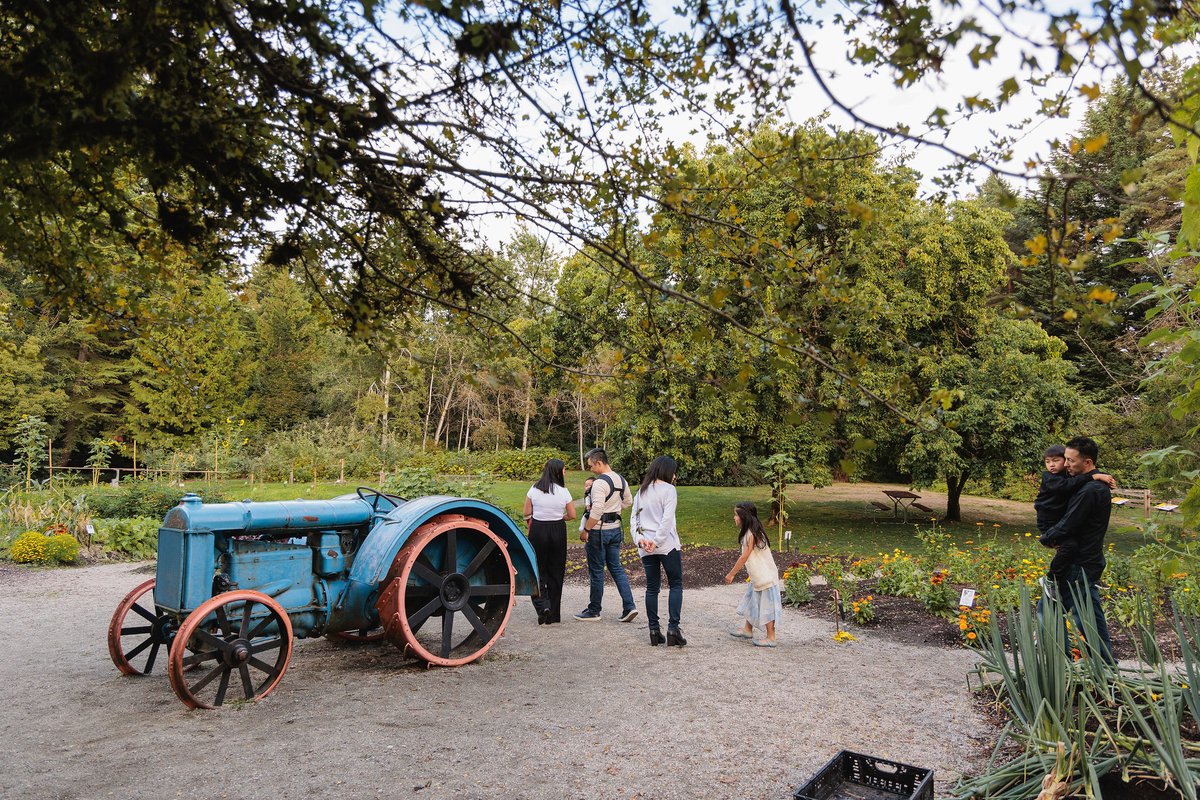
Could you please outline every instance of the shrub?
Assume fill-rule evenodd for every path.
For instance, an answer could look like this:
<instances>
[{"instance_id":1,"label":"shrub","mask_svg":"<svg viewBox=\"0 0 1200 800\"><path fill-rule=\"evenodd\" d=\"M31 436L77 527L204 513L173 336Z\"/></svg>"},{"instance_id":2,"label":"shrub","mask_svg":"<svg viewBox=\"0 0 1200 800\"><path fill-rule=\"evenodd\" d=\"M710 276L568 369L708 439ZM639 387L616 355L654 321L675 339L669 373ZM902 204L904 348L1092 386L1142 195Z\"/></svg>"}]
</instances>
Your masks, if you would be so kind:
<instances>
[{"instance_id":1,"label":"shrub","mask_svg":"<svg viewBox=\"0 0 1200 800\"><path fill-rule=\"evenodd\" d=\"M18 536L10 548L9 557L13 562L30 564L47 563L51 558L47 551L47 537L38 531L27 531Z\"/></svg>"},{"instance_id":2,"label":"shrub","mask_svg":"<svg viewBox=\"0 0 1200 800\"><path fill-rule=\"evenodd\" d=\"M955 609L955 593L947 578L947 573L940 571L935 571L930 575L920 599L923 605L928 612L935 614L943 614Z\"/></svg>"},{"instance_id":3,"label":"shrub","mask_svg":"<svg viewBox=\"0 0 1200 800\"><path fill-rule=\"evenodd\" d=\"M477 471L486 472L497 477L514 480L536 480L541 474L547 461L552 458L558 458L570 465L570 457L553 448L532 448L525 450L503 450L476 454Z\"/></svg>"},{"instance_id":4,"label":"shrub","mask_svg":"<svg viewBox=\"0 0 1200 800\"><path fill-rule=\"evenodd\" d=\"M46 538L45 547L47 558L61 564L74 563L78 557L79 549L79 542L72 536L65 533L60 533Z\"/></svg>"},{"instance_id":5,"label":"shrub","mask_svg":"<svg viewBox=\"0 0 1200 800\"><path fill-rule=\"evenodd\" d=\"M449 493L449 485L435 474L433 469L428 467L406 467L388 478L382 488L384 492L398 495L406 499L414 499L422 496Z\"/></svg>"},{"instance_id":6,"label":"shrub","mask_svg":"<svg viewBox=\"0 0 1200 800\"><path fill-rule=\"evenodd\" d=\"M1176 613L1181 616L1195 618L1200 617L1200 574L1191 573L1176 581L1171 590L1171 601Z\"/></svg>"},{"instance_id":7,"label":"shrub","mask_svg":"<svg viewBox=\"0 0 1200 800\"><path fill-rule=\"evenodd\" d=\"M94 521L95 532L92 542L104 547L107 551L140 559L151 558L157 553L157 536L160 520L152 517L133 517L117 519L98 519Z\"/></svg>"},{"instance_id":8,"label":"shrub","mask_svg":"<svg viewBox=\"0 0 1200 800\"><path fill-rule=\"evenodd\" d=\"M794 561L783 573L784 589L783 603L790 606L797 606L804 605L812 601L813 595L811 588L812 571L805 565Z\"/></svg>"},{"instance_id":9,"label":"shrub","mask_svg":"<svg viewBox=\"0 0 1200 800\"><path fill-rule=\"evenodd\" d=\"M116 490L96 490L87 494L87 503L97 517L115 519L139 517L150 517L160 520L176 505L189 490L170 483L148 480L133 480L123 482ZM218 503L227 500L219 492L205 490L202 495L206 503Z\"/></svg>"},{"instance_id":10,"label":"shrub","mask_svg":"<svg viewBox=\"0 0 1200 800\"><path fill-rule=\"evenodd\" d=\"M964 644L971 647L985 646L990 639L991 628L990 623L991 612L987 609L975 609L960 605L958 616L958 625Z\"/></svg>"},{"instance_id":11,"label":"shrub","mask_svg":"<svg viewBox=\"0 0 1200 800\"><path fill-rule=\"evenodd\" d=\"M920 597L923 591L925 582L925 573L912 557L897 549L892 555L884 555L879 568L880 574L878 585L878 591L884 594L901 597L916 598Z\"/></svg>"},{"instance_id":12,"label":"shrub","mask_svg":"<svg viewBox=\"0 0 1200 800\"><path fill-rule=\"evenodd\" d=\"M867 595L867 596L851 602L851 611L852 617L855 623L860 626L865 626L872 622L875 617L875 611L873 605L873 595Z\"/></svg>"}]
</instances>

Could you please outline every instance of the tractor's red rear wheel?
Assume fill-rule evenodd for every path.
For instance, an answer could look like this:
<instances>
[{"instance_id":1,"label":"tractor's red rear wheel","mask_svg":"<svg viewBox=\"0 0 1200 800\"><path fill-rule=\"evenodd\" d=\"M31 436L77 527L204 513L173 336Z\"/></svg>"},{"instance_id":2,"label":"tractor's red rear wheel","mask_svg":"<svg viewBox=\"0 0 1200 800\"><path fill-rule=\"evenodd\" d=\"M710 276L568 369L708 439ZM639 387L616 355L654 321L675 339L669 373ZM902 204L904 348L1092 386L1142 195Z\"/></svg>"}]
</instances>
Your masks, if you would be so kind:
<instances>
[{"instance_id":1,"label":"tractor's red rear wheel","mask_svg":"<svg viewBox=\"0 0 1200 800\"><path fill-rule=\"evenodd\" d=\"M471 662L486 653L502 635L509 619L515 595L515 571L507 551L507 544L483 521L457 514L442 514L416 529L395 557L376 607L389 639L408 653L432 665L455 666Z\"/></svg>"},{"instance_id":2,"label":"tractor's red rear wheel","mask_svg":"<svg viewBox=\"0 0 1200 800\"><path fill-rule=\"evenodd\" d=\"M174 618L157 612L153 592L156 582L154 578L135 587L120 603L112 616L108 630L108 646L111 660L124 675L138 676L151 674L161 648L169 647L177 626Z\"/></svg>"},{"instance_id":3,"label":"tractor's red rear wheel","mask_svg":"<svg viewBox=\"0 0 1200 800\"><path fill-rule=\"evenodd\" d=\"M256 701L266 696L277 686L288 666L292 649L292 627L288 615L276 601L264 594L248 590L237 590L217 595L196 608L181 625L168 661L168 677L172 688L183 703L191 708L216 708L228 701Z\"/></svg>"}]
</instances>

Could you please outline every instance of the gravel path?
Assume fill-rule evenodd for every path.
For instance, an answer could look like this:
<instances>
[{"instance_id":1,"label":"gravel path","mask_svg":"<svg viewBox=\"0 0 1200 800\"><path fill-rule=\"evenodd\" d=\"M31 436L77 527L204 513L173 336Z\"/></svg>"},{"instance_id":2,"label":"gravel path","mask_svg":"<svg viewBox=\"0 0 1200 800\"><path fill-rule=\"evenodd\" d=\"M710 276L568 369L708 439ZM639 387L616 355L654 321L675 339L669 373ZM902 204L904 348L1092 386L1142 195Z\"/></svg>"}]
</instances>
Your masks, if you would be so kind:
<instances>
[{"instance_id":1,"label":"gravel path","mask_svg":"<svg viewBox=\"0 0 1200 800\"><path fill-rule=\"evenodd\" d=\"M426 670L405 664L392 646L343 647L321 640L299 641L288 672L277 690L258 705L189 712L173 695L161 670L147 678L124 678L109 661L105 638L109 616L124 594L147 576L136 565L120 564L65 570L6 572L0 576L0 610L9 632L0 666L0 797L26 800L116 798L509 798L785 798L842 747L935 769L939 795L952 786L961 770L980 768L996 732L974 708L964 681L974 657L965 650L908 647L862 633L854 644L833 643L831 624L786 609L779 648L769 651L729 637L740 585L689 590L684 597L684 649L648 646L643 617L625 626L609 614L603 621L538 627L527 598L519 598L505 638L483 661L457 669ZM564 612L584 606L586 589L567 586Z\"/></svg>"}]
</instances>

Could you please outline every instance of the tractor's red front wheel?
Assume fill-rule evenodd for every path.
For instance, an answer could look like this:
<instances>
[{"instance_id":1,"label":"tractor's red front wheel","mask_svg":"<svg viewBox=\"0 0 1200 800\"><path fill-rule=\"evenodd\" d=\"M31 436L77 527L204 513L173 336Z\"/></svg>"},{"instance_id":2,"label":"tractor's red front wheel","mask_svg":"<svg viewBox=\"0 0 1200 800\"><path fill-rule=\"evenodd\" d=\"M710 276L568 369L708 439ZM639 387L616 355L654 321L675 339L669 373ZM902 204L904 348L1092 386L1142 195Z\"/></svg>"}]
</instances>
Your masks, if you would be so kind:
<instances>
[{"instance_id":1,"label":"tractor's red front wheel","mask_svg":"<svg viewBox=\"0 0 1200 800\"><path fill-rule=\"evenodd\" d=\"M177 626L174 618L165 614L157 613L153 592L156 582L153 578L135 587L120 603L112 616L108 630L108 648L112 661L123 674L137 676L150 674L163 647L169 647Z\"/></svg>"},{"instance_id":2,"label":"tractor's red front wheel","mask_svg":"<svg viewBox=\"0 0 1200 800\"><path fill-rule=\"evenodd\" d=\"M426 663L442 666L457 666L478 659L496 643L507 625L515 596L515 572L504 540L490 530L486 522L458 514L439 515L417 529L396 555L376 606L390 641Z\"/></svg>"},{"instance_id":3,"label":"tractor's red front wheel","mask_svg":"<svg viewBox=\"0 0 1200 800\"><path fill-rule=\"evenodd\" d=\"M180 628L168 661L168 676L172 688L183 703L191 708L216 708L228 701L256 701L266 696L277 686L288 666L292 649L292 627L288 615L276 601L264 594L248 590L235 590L218 595L203 603L187 616Z\"/></svg>"}]
</instances>

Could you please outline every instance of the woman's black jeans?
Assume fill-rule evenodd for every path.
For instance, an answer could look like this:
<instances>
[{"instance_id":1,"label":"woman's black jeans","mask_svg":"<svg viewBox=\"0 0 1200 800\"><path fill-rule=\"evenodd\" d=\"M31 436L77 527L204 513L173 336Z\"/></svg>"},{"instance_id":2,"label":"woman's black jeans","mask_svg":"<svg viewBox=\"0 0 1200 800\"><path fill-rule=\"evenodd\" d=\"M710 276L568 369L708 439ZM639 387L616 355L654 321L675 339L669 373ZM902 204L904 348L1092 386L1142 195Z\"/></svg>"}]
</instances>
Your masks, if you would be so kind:
<instances>
[{"instance_id":1,"label":"woman's black jeans","mask_svg":"<svg viewBox=\"0 0 1200 800\"><path fill-rule=\"evenodd\" d=\"M560 520L552 521L533 520L529 532L529 540L537 559L539 571L539 593L532 598L533 605L539 614L544 610L549 610L547 622L556 623L561 622L560 615L561 597L565 574L567 544L565 522Z\"/></svg>"},{"instance_id":2,"label":"woman's black jeans","mask_svg":"<svg viewBox=\"0 0 1200 800\"><path fill-rule=\"evenodd\" d=\"M661 630L658 612L658 601L661 584L661 574L665 571L669 587L668 604L668 630L675 630L679 628L683 596L683 576L681 552L677 548L664 555L654 554L645 556L641 559L646 573L646 583L645 606L650 630Z\"/></svg>"}]
</instances>

